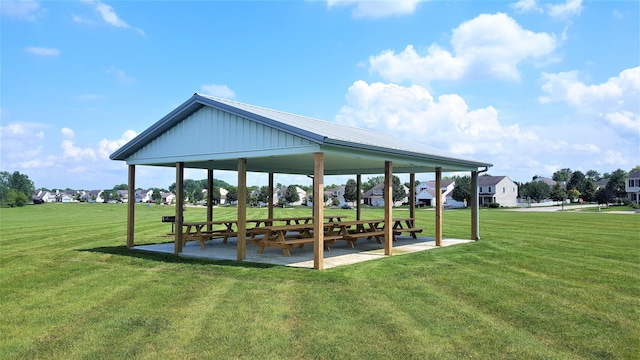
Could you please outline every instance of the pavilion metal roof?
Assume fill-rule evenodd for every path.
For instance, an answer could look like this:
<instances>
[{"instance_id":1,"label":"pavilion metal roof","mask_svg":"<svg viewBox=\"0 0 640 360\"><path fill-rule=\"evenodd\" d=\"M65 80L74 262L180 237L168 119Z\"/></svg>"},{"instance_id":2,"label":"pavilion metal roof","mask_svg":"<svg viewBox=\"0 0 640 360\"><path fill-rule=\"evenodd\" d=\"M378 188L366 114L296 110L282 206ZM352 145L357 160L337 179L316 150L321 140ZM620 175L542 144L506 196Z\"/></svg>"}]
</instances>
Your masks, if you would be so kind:
<instances>
[{"instance_id":1,"label":"pavilion metal roof","mask_svg":"<svg viewBox=\"0 0 640 360\"><path fill-rule=\"evenodd\" d=\"M394 173L417 173L434 171L436 167L441 167L443 171L470 171L492 166L490 163L462 158L425 145L379 132L353 127L225 99L217 98L196 93L188 100L109 156L114 160L123 160L130 164L165 166L175 166L175 161L184 161L187 168L236 170L238 157L247 158L247 171L305 174L313 173L313 152L325 152L325 175L349 174L375 174L383 172L384 161L392 161ZM246 127L250 123L253 132L258 131L269 132L263 136L288 136L288 141L281 140L278 146L260 148L260 142L242 147L243 139L236 139L232 146L235 150L229 151L223 146L193 148L193 136L179 131L181 123L187 121L204 121L192 116L204 109L214 109L218 112L231 116ZM218 118L213 118L205 129L213 136L224 139L227 127L215 127ZM180 152L175 144L183 144L191 153ZM291 146L291 138L296 138L297 147ZM158 146L159 140L171 145ZM270 143L278 143L276 138ZM153 155L148 154L152 147ZM169 137L176 138L169 141Z\"/></svg>"}]
</instances>

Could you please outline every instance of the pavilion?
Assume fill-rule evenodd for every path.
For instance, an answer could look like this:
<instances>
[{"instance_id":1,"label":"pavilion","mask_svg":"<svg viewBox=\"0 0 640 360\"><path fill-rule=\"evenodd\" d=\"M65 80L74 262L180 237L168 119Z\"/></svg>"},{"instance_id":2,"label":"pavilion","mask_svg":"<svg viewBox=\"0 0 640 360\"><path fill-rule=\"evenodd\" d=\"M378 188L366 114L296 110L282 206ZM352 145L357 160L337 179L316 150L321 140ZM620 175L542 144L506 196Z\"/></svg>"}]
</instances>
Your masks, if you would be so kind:
<instances>
[{"instance_id":1,"label":"pavilion","mask_svg":"<svg viewBox=\"0 0 640 360\"><path fill-rule=\"evenodd\" d=\"M212 195L214 170L238 171L238 199L237 218L238 222L237 261L246 260L246 184L247 172L269 173L269 187L273 189L273 173L307 175L313 177L313 199L323 199L324 175L356 175L357 191L360 195L361 174L384 174L384 220L388 225L392 220L392 177L394 173L410 174L410 184L415 183L415 173L435 172L436 188L441 188L442 172L471 172L471 189L477 189L478 174L487 170L493 164L457 157L419 143L393 137L383 133L357 128L196 93L186 101L111 155L112 160L127 161L129 198L134 198L136 165L176 167L176 225L174 254L182 252L184 189L184 168L206 169L208 173L207 221L213 220ZM313 201L314 269L323 269L324 245L322 226L324 215L322 201ZM473 191L470 201L471 211L471 240L479 240L478 201L477 191ZM442 240L442 192L436 192L435 242L439 247ZM134 219L135 201L128 202L127 247L134 247ZM414 217L415 199L415 187L410 187L410 217ZM392 241L384 241L384 255L392 255ZM384 226L385 239L392 239L391 226ZM268 217L273 218L273 201L269 201ZM360 220L360 200L355 215Z\"/></svg>"}]
</instances>

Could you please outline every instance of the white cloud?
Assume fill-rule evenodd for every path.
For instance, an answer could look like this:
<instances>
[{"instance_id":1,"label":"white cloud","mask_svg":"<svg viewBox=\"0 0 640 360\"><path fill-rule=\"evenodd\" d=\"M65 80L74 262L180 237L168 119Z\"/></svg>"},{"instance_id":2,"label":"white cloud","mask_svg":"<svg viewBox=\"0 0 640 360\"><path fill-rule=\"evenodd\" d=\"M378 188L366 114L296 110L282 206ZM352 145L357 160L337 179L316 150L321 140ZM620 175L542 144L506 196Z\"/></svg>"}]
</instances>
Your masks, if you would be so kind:
<instances>
[{"instance_id":1,"label":"white cloud","mask_svg":"<svg viewBox=\"0 0 640 360\"><path fill-rule=\"evenodd\" d=\"M557 18L565 18L580 14L582 10L582 0L568 0L564 3L558 4L549 4L546 6L548 14L552 17Z\"/></svg>"},{"instance_id":2,"label":"white cloud","mask_svg":"<svg viewBox=\"0 0 640 360\"><path fill-rule=\"evenodd\" d=\"M122 135L120 139L114 140L103 139L99 142L98 147L98 152L103 159L108 159L111 154L131 140L137 136L136 132L132 130L126 130Z\"/></svg>"},{"instance_id":3,"label":"white cloud","mask_svg":"<svg viewBox=\"0 0 640 360\"><path fill-rule=\"evenodd\" d=\"M26 47L25 50L28 54L29 53L40 56L57 56L60 54L60 50L56 49L57 48L36 47Z\"/></svg>"},{"instance_id":4,"label":"white cloud","mask_svg":"<svg viewBox=\"0 0 640 360\"><path fill-rule=\"evenodd\" d=\"M0 3L0 12L2 16L11 17L30 21L34 21L46 15L47 11L46 9L41 7L39 1L11 0L2 0Z\"/></svg>"},{"instance_id":5,"label":"white cloud","mask_svg":"<svg viewBox=\"0 0 640 360\"><path fill-rule=\"evenodd\" d=\"M111 75L115 77L119 83L127 85L133 84L136 82L135 78L129 76L122 70L112 66L107 70L107 74Z\"/></svg>"},{"instance_id":6,"label":"white cloud","mask_svg":"<svg viewBox=\"0 0 640 360\"><path fill-rule=\"evenodd\" d=\"M575 144L571 146L572 149L578 152L589 154L596 154L600 152L600 151L599 147L593 144L589 143L587 144Z\"/></svg>"},{"instance_id":7,"label":"white cloud","mask_svg":"<svg viewBox=\"0 0 640 360\"><path fill-rule=\"evenodd\" d=\"M582 0L568 0L563 3L545 4L544 7L538 4L537 0L520 0L509 5L517 14L535 12L541 13L546 12L551 17L560 19L569 17L580 14L582 10Z\"/></svg>"},{"instance_id":8,"label":"white cloud","mask_svg":"<svg viewBox=\"0 0 640 360\"><path fill-rule=\"evenodd\" d=\"M409 140L422 143L461 156L494 163L494 167L489 172L494 175L508 175L518 181L529 181L535 174L549 176L557 169L567 167L584 171L597 167L599 171L611 171L611 166L622 167L630 165L638 155L625 156L631 151L637 152L637 143L617 141L618 137L600 124L585 121L582 127L562 120L542 126L526 125L536 114L520 114L521 123L509 124L500 118L499 110L491 106L471 108L462 96L454 94L433 95L425 88L418 85L406 86L389 83L355 81L347 91L345 104L336 115L334 121L352 126L371 129Z\"/></svg>"},{"instance_id":9,"label":"white cloud","mask_svg":"<svg viewBox=\"0 0 640 360\"><path fill-rule=\"evenodd\" d=\"M524 61L543 58L550 55L557 47L556 36L543 32L537 33L524 29L513 19L505 14L483 14L458 26L452 33L451 44L454 52L450 52L435 44L431 45L423 56L419 55L411 44L398 54L391 50L384 51L379 55L369 57L370 71L378 73L385 79L396 82L408 80L415 83L426 84L433 80L448 79L455 80L466 78L487 76L511 80L519 80L518 65Z\"/></svg>"},{"instance_id":10,"label":"white cloud","mask_svg":"<svg viewBox=\"0 0 640 360\"><path fill-rule=\"evenodd\" d=\"M533 133L521 131L517 124L506 126L499 123L497 109L489 107L471 110L463 98L455 94L440 95L436 100L424 87L416 85L405 87L395 84L374 83L368 84L363 81L357 81L348 89L347 102L335 117L335 121L353 126L368 128L425 143L457 154L468 155L482 153L496 154L510 144L521 142L534 142L539 139Z\"/></svg>"},{"instance_id":11,"label":"white cloud","mask_svg":"<svg viewBox=\"0 0 640 360\"><path fill-rule=\"evenodd\" d=\"M210 85L202 85L201 88L204 91L209 95L221 98L232 99L236 96L235 92L226 85L208 84Z\"/></svg>"},{"instance_id":12,"label":"white cloud","mask_svg":"<svg viewBox=\"0 0 640 360\"><path fill-rule=\"evenodd\" d=\"M75 134L73 130L69 128L62 128L61 131L63 138L60 148L64 151L62 154L63 158L70 158L78 161L86 159L96 159L96 155L94 150L88 147L84 148L79 147L74 145L74 140Z\"/></svg>"},{"instance_id":13,"label":"white cloud","mask_svg":"<svg viewBox=\"0 0 640 360\"><path fill-rule=\"evenodd\" d=\"M544 73L542 78L545 82L542 86L542 91L548 95L539 97L540 102L545 104L557 101L566 102L583 113L603 119L607 123L621 132L637 136L640 135L640 66L622 71L618 76L609 78L606 82L595 85L587 85L578 79L579 73L575 71L552 74Z\"/></svg>"},{"instance_id":14,"label":"white cloud","mask_svg":"<svg viewBox=\"0 0 640 360\"><path fill-rule=\"evenodd\" d=\"M44 129L48 127L44 124L29 122L18 122L16 123L10 123L5 126L0 126L0 164L4 167L10 169L17 164L23 163L41 155L43 151Z\"/></svg>"},{"instance_id":15,"label":"white cloud","mask_svg":"<svg viewBox=\"0 0 640 360\"><path fill-rule=\"evenodd\" d=\"M144 36L145 34L143 30L139 28L130 25L125 21L118 16L115 11L111 6L105 4L100 1L96 0L87 0L83 1L94 6L95 11L99 13L103 21L108 24L115 27L134 30L140 34ZM73 14L74 21L80 23L84 23L89 22L81 17Z\"/></svg>"},{"instance_id":16,"label":"white cloud","mask_svg":"<svg viewBox=\"0 0 640 360\"><path fill-rule=\"evenodd\" d=\"M515 3L510 4L509 6L514 9L516 13L541 12L544 10L540 7L539 7L536 0L520 0Z\"/></svg>"},{"instance_id":17,"label":"white cloud","mask_svg":"<svg viewBox=\"0 0 640 360\"><path fill-rule=\"evenodd\" d=\"M340 0L328 0L327 3L329 8L337 6L347 6L356 5L352 12L352 16L355 18L373 18L375 19L390 16L404 15L411 14L415 12L419 3L425 0L406 0L382 1Z\"/></svg>"}]
</instances>

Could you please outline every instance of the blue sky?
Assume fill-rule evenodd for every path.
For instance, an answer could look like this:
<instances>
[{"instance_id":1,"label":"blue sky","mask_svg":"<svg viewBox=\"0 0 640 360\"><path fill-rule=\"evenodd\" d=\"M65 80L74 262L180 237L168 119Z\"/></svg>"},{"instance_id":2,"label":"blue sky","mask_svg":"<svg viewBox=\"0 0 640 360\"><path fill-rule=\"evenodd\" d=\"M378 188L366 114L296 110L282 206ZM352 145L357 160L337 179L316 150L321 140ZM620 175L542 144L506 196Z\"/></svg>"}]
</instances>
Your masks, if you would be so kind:
<instances>
[{"instance_id":1,"label":"blue sky","mask_svg":"<svg viewBox=\"0 0 640 360\"><path fill-rule=\"evenodd\" d=\"M236 1L1 1L0 170L27 174L39 188L105 189L126 182L126 164L109 160L107 156L197 92L312 117L373 129L416 141L465 157L494 163L489 173L527 182L535 175L550 176L558 169L613 171L620 167L627 171L640 163L640 3L636 1L372 1ZM167 187L176 180L173 169L138 167L136 184L140 187ZM307 184L309 179L278 175L275 182ZM266 175L250 174L249 185L266 185ZM216 176L235 185L236 173L219 172ZM204 171L187 171L187 178L206 178ZM418 180L431 180L434 174L418 174Z\"/></svg>"}]
</instances>

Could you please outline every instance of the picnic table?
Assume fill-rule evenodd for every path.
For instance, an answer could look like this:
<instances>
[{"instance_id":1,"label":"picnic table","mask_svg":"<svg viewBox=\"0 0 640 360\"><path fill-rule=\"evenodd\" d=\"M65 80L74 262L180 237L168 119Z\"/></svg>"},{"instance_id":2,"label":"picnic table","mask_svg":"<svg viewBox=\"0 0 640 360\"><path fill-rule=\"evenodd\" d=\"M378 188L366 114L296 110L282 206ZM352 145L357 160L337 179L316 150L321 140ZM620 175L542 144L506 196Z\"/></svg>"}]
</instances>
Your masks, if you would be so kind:
<instances>
[{"instance_id":1,"label":"picnic table","mask_svg":"<svg viewBox=\"0 0 640 360\"><path fill-rule=\"evenodd\" d=\"M233 229L237 224L237 220L220 220L218 221L190 222L186 222L182 224L185 229L183 233L183 247L186 242L191 240L195 241L199 241L201 248L205 248L205 241L215 238L223 238L225 243L229 237L237 236L237 231ZM212 228L218 224L218 228L214 229L214 228ZM210 224L212 230L208 230Z\"/></svg>"},{"instance_id":2,"label":"picnic table","mask_svg":"<svg viewBox=\"0 0 640 360\"><path fill-rule=\"evenodd\" d=\"M409 233L413 239L417 239L416 233L420 233L424 229L415 227L415 218L394 218L393 233L395 235L399 235L402 233Z\"/></svg>"},{"instance_id":3,"label":"picnic table","mask_svg":"<svg viewBox=\"0 0 640 360\"><path fill-rule=\"evenodd\" d=\"M368 220L341 221L337 221L326 223L326 226L330 226L329 234L334 235L339 235L341 240L345 240L353 248L356 241L360 238L365 237L369 239L374 237L378 243L382 243L381 237L384 238L384 231L382 226L384 223L384 219L370 219Z\"/></svg>"}]
</instances>

